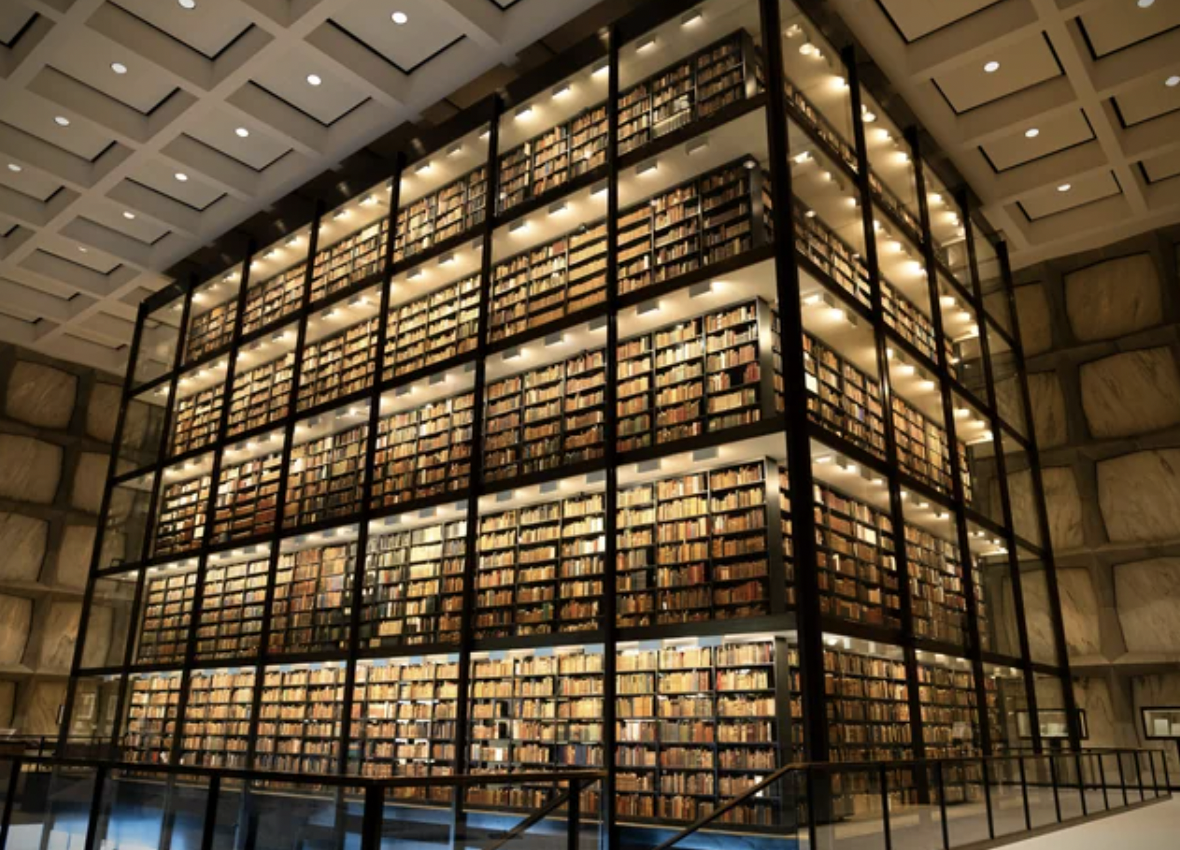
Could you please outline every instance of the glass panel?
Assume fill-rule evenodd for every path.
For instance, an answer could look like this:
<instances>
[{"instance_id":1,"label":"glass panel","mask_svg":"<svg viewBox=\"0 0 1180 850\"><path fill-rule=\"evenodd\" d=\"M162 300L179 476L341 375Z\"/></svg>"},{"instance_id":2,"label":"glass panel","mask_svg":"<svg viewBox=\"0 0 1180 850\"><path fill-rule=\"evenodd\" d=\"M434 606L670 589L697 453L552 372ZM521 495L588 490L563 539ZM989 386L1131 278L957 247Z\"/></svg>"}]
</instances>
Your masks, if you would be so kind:
<instances>
[{"instance_id":1,"label":"glass panel","mask_svg":"<svg viewBox=\"0 0 1180 850\"><path fill-rule=\"evenodd\" d=\"M207 453L196 459L175 464L165 469L162 474L151 555L158 558L188 553L200 547L205 541L213 459L212 453Z\"/></svg>"},{"instance_id":2,"label":"glass panel","mask_svg":"<svg viewBox=\"0 0 1180 850\"><path fill-rule=\"evenodd\" d=\"M109 578L100 578L95 581L83 646L81 665L82 669L95 669L122 666L127 646L133 627L131 620L136 586L140 573L136 571Z\"/></svg>"},{"instance_id":3,"label":"glass panel","mask_svg":"<svg viewBox=\"0 0 1180 850\"><path fill-rule=\"evenodd\" d=\"M942 816L938 804L938 776L933 770L900 770L889 773L890 805L890 822L893 847L915 848L915 850L940 850L944 849ZM843 846L856 847L854 840Z\"/></svg>"},{"instance_id":4,"label":"glass panel","mask_svg":"<svg viewBox=\"0 0 1180 850\"><path fill-rule=\"evenodd\" d=\"M895 347L888 350L891 387L892 420L897 443L898 461L903 472L948 497L953 491L953 470L951 453L956 451L966 503L972 504L973 484L967 462L967 448L961 438L956 446L951 446L946 429L937 375L926 365Z\"/></svg>"},{"instance_id":5,"label":"glass panel","mask_svg":"<svg viewBox=\"0 0 1180 850\"><path fill-rule=\"evenodd\" d=\"M149 474L126 480L113 487L107 512L102 521L101 542L97 563L100 569L138 562L143 558L149 520L148 514L155 475Z\"/></svg>"},{"instance_id":6,"label":"glass panel","mask_svg":"<svg viewBox=\"0 0 1180 850\"><path fill-rule=\"evenodd\" d=\"M1007 667L991 664L984 664L984 683L987 702L986 715L993 752L1000 753L1028 746L1028 741L1023 739L1017 721L1021 713L1027 714L1028 704L1023 673L1015 667Z\"/></svg>"},{"instance_id":7,"label":"glass panel","mask_svg":"<svg viewBox=\"0 0 1180 850\"><path fill-rule=\"evenodd\" d=\"M920 248L878 208L874 206L874 226L882 283L882 297L885 310L885 321L891 331L914 347L934 365L938 362L938 341L935 337L927 272ZM948 362L955 356L951 344L944 344Z\"/></svg>"},{"instance_id":8,"label":"glass panel","mask_svg":"<svg viewBox=\"0 0 1180 850\"><path fill-rule=\"evenodd\" d=\"M135 762L158 763L169 762L172 745L175 737L182 677L180 672L151 674L131 674L129 684L123 742L125 747L125 760Z\"/></svg>"},{"instance_id":9,"label":"glass panel","mask_svg":"<svg viewBox=\"0 0 1180 850\"><path fill-rule=\"evenodd\" d=\"M68 754L81 756L104 755L117 758L121 756L120 752L106 749L104 745L112 742L117 718L119 692L123 682L122 676L103 676L99 677L79 677L77 681L73 708L68 731L71 746Z\"/></svg>"},{"instance_id":10,"label":"glass panel","mask_svg":"<svg viewBox=\"0 0 1180 850\"><path fill-rule=\"evenodd\" d=\"M229 804L238 794L225 794L226 802L218 806L217 833L214 843L215 850L229 850L235 847L252 847L256 850L286 850L293 847L345 846L359 848L363 809L359 799L345 800L337 791L300 785L291 787L267 781L251 783L250 790L245 795L244 811L237 811ZM299 793L265 793L270 789L279 790L289 788Z\"/></svg>"},{"instance_id":11,"label":"glass panel","mask_svg":"<svg viewBox=\"0 0 1180 850\"><path fill-rule=\"evenodd\" d=\"M1013 327L1009 289L1004 280L997 252L991 241L977 224L973 229L973 239L984 309L989 319L994 322L1010 336L1015 334Z\"/></svg>"},{"instance_id":12,"label":"glass panel","mask_svg":"<svg viewBox=\"0 0 1180 850\"><path fill-rule=\"evenodd\" d=\"M368 436L369 401L361 402L301 420L296 424L289 464L285 472L286 499L282 521L283 530L348 518L360 510L366 474L365 464Z\"/></svg>"},{"instance_id":13,"label":"glass panel","mask_svg":"<svg viewBox=\"0 0 1180 850\"><path fill-rule=\"evenodd\" d=\"M19 777L7 841L8 848L82 848L85 841L97 777L96 769L87 767L57 768L51 772L39 770L25 770Z\"/></svg>"},{"instance_id":14,"label":"glass panel","mask_svg":"<svg viewBox=\"0 0 1180 850\"><path fill-rule=\"evenodd\" d=\"M915 170L908 143L900 130L875 99L862 87L861 115L865 124L866 145L871 173L871 186L881 196L880 200L909 230L910 234L918 236L921 230Z\"/></svg>"},{"instance_id":15,"label":"glass panel","mask_svg":"<svg viewBox=\"0 0 1180 850\"><path fill-rule=\"evenodd\" d=\"M1055 665L1059 662L1049 594L1049 576L1041 559L1021 546L1018 550L1020 567L1025 619L1029 636L1031 657L1034 662Z\"/></svg>"},{"instance_id":16,"label":"glass panel","mask_svg":"<svg viewBox=\"0 0 1180 850\"><path fill-rule=\"evenodd\" d=\"M948 806L947 831L949 845L953 849L989 840L989 830L987 804L983 784L985 774L983 762L968 762L959 763L945 763L943 767L945 797Z\"/></svg>"},{"instance_id":17,"label":"glass panel","mask_svg":"<svg viewBox=\"0 0 1180 850\"><path fill-rule=\"evenodd\" d=\"M170 300L149 314L145 319L136 361L133 365L133 385L138 386L161 377L172 370L176 359L185 299L183 295Z\"/></svg>"},{"instance_id":18,"label":"glass panel","mask_svg":"<svg viewBox=\"0 0 1180 850\"><path fill-rule=\"evenodd\" d=\"M355 570L358 527L354 525L284 540L281 545L275 578L268 651L277 655L339 651L348 650Z\"/></svg>"},{"instance_id":19,"label":"glass panel","mask_svg":"<svg viewBox=\"0 0 1180 850\"><path fill-rule=\"evenodd\" d=\"M209 783L208 777L196 776L186 776L179 779L171 788L171 796L168 802L169 810L172 814L171 838L169 844L165 845L170 850L201 850L205 825L204 821L208 805Z\"/></svg>"},{"instance_id":20,"label":"glass panel","mask_svg":"<svg viewBox=\"0 0 1180 850\"><path fill-rule=\"evenodd\" d=\"M1000 335L990 320L986 325L991 363L992 375L995 385L997 412L1002 421L1025 439L1029 438L1029 431L1024 399L1024 391L1019 363L1015 352L1008 343L1006 338Z\"/></svg>"},{"instance_id":21,"label":"glass panel","mask_svg":"<svg viewBox=\"0 0 1180 850\"><path fill-rule=\"evenodd\" d=\"M1068 746L1068 721L1064 701L1065 697L1061 678L1055 675L1038 672L1033 674L1037 703L1037 719L1042 740L1046 747L1060 748ZM1031 736L1031 730L1025 730L1025 734ZM1133 775L1133 765L1131 769Z\"/></svg>"},{"instance_id":22,"label":"glass panel","mask_svg":"<svg viewBox=\"0 0 1180 850\"><path fill-rule=\"evenodd\" d=\"M963 486L965 502L968 506L978 510L986 503L989 494L985 491L995 477L995 466L994 462L995 446L991 420L973 403L955 391L952 396L956 436L960 446L959 461L963 468Z\"/></svg>"},{"instance_id":23,"label":"glass panel","mask_svg":"<svg viewBox=\"0 0 1180 850\"><path fill-rule=\"evenodd\" d=\"M932 503L911 491L903 490L903 507L906 520L905 539L911 601L915 634L926 639L962 646L967 646L969 636L966 591L964 584L964 565L957 541L957 530L954 519L946 505ZM960 735L953 740L967 740Z\"/></svg>"},{"instance_id":24,"label":"glass panel","mask_svg":"<svg viewBox=\"0 0 1180 850\"><path fill-rule=\"evenodd\" d=\"M253 668L226 668L206 671L196 671L191 674L180 752L179 763L212 767L245 768L250 731L250 723L253 706L255 675Z\"/></svg>"},{"instance_id":25,"label":"glass panel","mask_svg":"<svg viewBox=\"0 0 1180 850\"><path fill-rule=\"evenodd\" d=\"M181 364L189 364L208 357L227 347L232 338L237 319L239 295L241 284L241 268L235 268L199 285L194 291Z\"/></svg>"},{"instance_id":26,"label":"glass panel","mask_svg":"<svg viewBox=\"0 0 1180 850\"><path fill-rule=\"evenodd\" d=\"M807 16L790 0L780 0L780 13L783 30L783 58L787 89L787 104L791 119L808 127L810 132L822 139L829 153L852 169L856 168L851 111L851 95L842 59ZM792 144L791 151L800 150Z\"/></svg>"},{"instance_id":27,"label":"glass panel","mask_svg":"<svg viewBox=\"0 0 1180 850\"><path fill-rule=\"evenodd\" d=\"M987 399L985 377L981 356L980 338L980 328L976 312L969 299L951 277L940 269L937 274L939 305L945 342L949 350L948 363L951 374L972 391L981 399Z\"/></svg>"},{"instance_id":28,"label":"glass panel","mask_svg":"<svg viewBox=\"0 0 1180 850\"><path fill-rule=\"evenodd\" d=\"M944 758L976 754L981 750L974 676L968 659L923 651L917 651L919 696L924 740L928 758ZM968 773L960 768L953 776L948 771L944 777L948 802L966 802L969 788Z\"/></svg>"},{"instance_id":29,"label":"glass panel","mask_svg":"<svg viewBox=\"0 0 1180 850\"><path fill-rule=\"evenodd\" d=\"M307 225L258 252L251 260L248 288L245 297L242 328L243 339L263 334L295 313L302 304L305 291L311 226Z\"/></svg>"},{"instance_id":30,"label":"glass panel","mask_svg":"<svg viewBox=\"0 0 1180 850\"><path fill-rule=\"evenodd\" d=\"M134 850L159 847L165 830L165 810L169 805L172 792L169 782L146 780L144 773L131 773L115 770L108 774L104 783L94 843L95 847L125 848ZM171 847L178 847L174 842Z\"/></svg>"},{"instance_id":31,"label":"glass panel","mask_svg":"<svg viewBox=\"0 0 1180 850\"><path fill-rule=\"evenodd\" d=\"M325 214L320 221L317 248L311 273L309 303L315 305L340 292L370 283L383 272L388 248L391 181L385 181L358 197Z\"/></svg>"},{"instance_id":32,"label":"glass panel","mask_svg":"<svg viewBox=\"0 0 1180 850\"><path fill-rule=\"evenodd\" d=\"M250 659L258 653L261 639L262 623L270 565L270 545L256 545L210 555L205 566L204 580L201 586L201 612L196 627L196 656L198 660L227 659Z\"/></svg>"},{"instance_id":33,"label":"glass panel","mask_svg":"<svg viewBox=\"0 0 1180 850\"><path fill-rule=\"evenodd\" d=\"M132 657L135 664L174 664L178 666L184 661L191 624L191 614L197 590L197 558L192 558L172 564L158 567L149 567L146 572L135 650Z\"/></svg>"},{"instance_id":34,"label":"glass panel","mask_svg":"<svg viewBox=\"0 0 1180 850\"><path fill-rule=\"evenodd\" d=\"M161 440L167 412L170 383L164 382L151 389L131 397L125 409L123 427L117 452L116 470L124 471L130 469L140 469L155 463L160 458Z\"/></svg>"},{"instance_id":35,"label":"glass panel","mask_svg":"<svg viewBox=\"0 0 1180 850\"><path fill-rule=\"evenodd\" d=\"M338 301L323 310L310 314L307 319L296 405L296 411L302 412L349 397L355 397L372 386L376 366L379 319L379 289L373 288L352 296L345 302Z\"/></svg>"},{"instance_id":36,"label":"glass panel","mask_svg":"<svg viewBox=\"0 0 1180 850\"><path fill-rule=\"evenodd\" d=\"M993 762L988 766L994 830L996 838L1027 830L1023 774L1019 757Z\"/></svg>"},{"instance_id":37,"label":"glass panel","mask_svg":"<svg viewBox=\"0 0 1180 850\"><path fill-rule=\"evenodd\" d=\"M1023 760L1026 775L1029 812L1031 827L1035 829L1057 823L1058 819L1050 766L1049 757L1030 757Z\"/></svg>"},{"instance_id":38,"label":"glass panel","mask_svg":"<svg viewBox=\"0 0 1180 850\"><path fill-rule=\"evenodd\" d=\"M1021 657L1013 587L1011 580L1010 564L1005 542L998 530L991 526L986 527L974 521L968 521L968 533L973 559L973 566L977 589L981 649L1015 658Z\"/></svg>"},{"instance_id":39,"label":"glass panel","mask_svg":"<svg viewBox=\"0 0 1180 850\"><path fill-rule=\"evenodd\" d=\"M345 662L332 663L271 666L264 671L260 707L260 715L255 739L254 768L292 773L331 774L338 770L346 674Z\"/></svg>"},{"instance_id":40,"label":"glass panel","mask_svg":"<svg viewBox=\"0 0 1180 850\"><path fill-rule=\"evenodd\" d=\"M620 153L627 154L669 138L681 140L694 131L685 128L706 121L715 122L742 109L737 104L756 93L760 86L761 56L756 47L761 38L758 4L749 0L707 0L685 15L674 17L620 48L620 111L619 141Z\"/></svg>"},{"instance_id":41,"label":"glass panel","mask_svg":"<svg viewBox=\"0 0 1180 850\"><path fill-rule=\"evenodd\" d=\"M949 274L967 291L971 291L972 286L966 237L961 210L953 195L937 174L924 162L923 172L929 208L931 231L937 259Z\"/></svg>"},{"instance_id":42,"label":"glass panel","mask_svg":"<svg viewBox=\"0 0 1180 850\"><path fill-rule=\"evenodd\" d=\"M197 451L212 444L217 439L226 391L225 384L228 366L228 357L223 357L213 362L182 373L179 379L170 412L170 428L166 451L169 458Z\"/></svg>"},{"instance_id":43,"label":"glass panel","mask_svg":"<svg viewBox=\"0 0 1180 850\"><path fill-rule=\"evenodd\" d=\"M1020 442L1007 431L1000 434L1000 441L1004 451L1004 463L1008 473L1008 496L1012 504L1012 521L1017 537L1036 546L1041 546L1041 512L1045 508L1036 488L1028 453Z\"/></svg>"},{"instance_id":44,"label":"glass panel","mask_svg":"<svg viewBox=\"0 0 1180 850\"><path fill-rule=\"evenodd\" d=\"M237 353L226 432L226 437L231 438L282 422L290 414L297 326L291 323L265 333L242 347Z\"/></svg>"}]
</instances>

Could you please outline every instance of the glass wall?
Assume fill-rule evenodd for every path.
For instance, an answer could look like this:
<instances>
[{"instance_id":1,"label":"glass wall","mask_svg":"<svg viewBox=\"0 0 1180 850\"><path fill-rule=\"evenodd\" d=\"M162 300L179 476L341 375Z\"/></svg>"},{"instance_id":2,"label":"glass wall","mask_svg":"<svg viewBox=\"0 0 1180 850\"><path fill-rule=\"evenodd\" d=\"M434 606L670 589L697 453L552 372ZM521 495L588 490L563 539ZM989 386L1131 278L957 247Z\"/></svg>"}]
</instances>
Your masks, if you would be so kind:
<instances>
[{"instance_id":1,"label":"glass wall","mask_svg":"<svg viewBox=\"0 0 1180 850\"><path fill-rule=\"evenodd\" d=\"M288 772L427 777L466 771L604 766L617 773L620 819L685 823L789 760L816 751L848 759L967 754L1016 745L1025 673L1058 663L1020 365L992 295L1007 292L995 248L976 232L969 250L956 191L910 153L911 132L867 89L854 113L855 68L791 2L778 3L782 34L761 32L774 9L750 0L710 0L683 14L622 24L617 45L598 38L571 48L560 72L537 72L406 148L388 177L347 200L144 317L158 369L133 387L121 449L136 469L113 482L77 695L117 674L109 725L134 759ZM543 787L473 789L467 804L521 809L544 801ZM782 814L772 795L734 812L731 827L767 825ZM446 806L451 796L422 787L398 795L418 806ZM822 742L802 738L815 705L824 711ZM616 700L606 699L607 659L617 666ZM617 723L618 747L604 752L604 730ZM850 789L840 802L851 812L865 801Z\"/></svg>"}]
</instances>

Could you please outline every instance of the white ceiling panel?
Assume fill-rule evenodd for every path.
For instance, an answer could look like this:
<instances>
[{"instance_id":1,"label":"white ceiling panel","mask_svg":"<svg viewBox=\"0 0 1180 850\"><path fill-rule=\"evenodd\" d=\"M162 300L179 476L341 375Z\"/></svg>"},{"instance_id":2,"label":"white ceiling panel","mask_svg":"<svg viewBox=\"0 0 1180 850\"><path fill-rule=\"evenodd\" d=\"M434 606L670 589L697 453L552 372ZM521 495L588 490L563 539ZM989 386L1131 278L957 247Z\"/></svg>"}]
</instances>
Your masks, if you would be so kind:
<instances>
[{"instance_id":1,"label":"white ceiling panel","mask_svg":"<svg viewBox=\"0 0 1180 850\"><path fill-rule=\"evenodd\" d=\"M987 51L986 55L973 62L957 66L935 77L935 82L955 111L961 113L1020 91L1060 75L1061 70L1047 40L1038 34L1018 42ZM989 71L990 63L997 63L998 67L993 71Z\"/></svg>"},{"instance_id":2,"label":"white ceiling panel","mask_svg":"<svg viewBox=\"0 0 1180 850\"><path fill-rule=\"evenodd\" d=\"M996 171L1003 171L1059 152L1094 139L1094 133L1084 113L1080 109L1064 113L1031 120L1003 135L982 145L981 148Z\"/></svg>"},{"instance_id":3,"label":"white ceiling panel","mask_svg":"<svg viewBox=\"0 0 1180 850\"><path fill-rule=\"evenodd\" d=\"M187 10L176 0L0 0L0 240L0 277L17 285L0 291L0 338L112 371L125 369L131 307L169 282L161 272L393 129L437 109L442 98L495 68L497 85L514 76L517 55L600 0L518 0L502 12L492 0L197 0ZM27 299L3 300L22 289L73 301L33 329ZM25 27L38 35L21 51L6 45ZM395 10L408 15L404 25L391 21ZM183 98L187 108L173 110L171 98ZM380 62L392 63L387 78L380 77ZM312 73L319 75L320 86L307 84Z\"/></svg>"},{"instance_id":4,"label":"white ceiling panel","mask_svg":"<svg viewBox=\"0 0 1180 850\"><path fill-rule=\"evenodd\" d=\"M251 26L251 19L244 11L242 4L231 0L202 0L190 11L171 0L117 0L114 4L210 58L215 57Z\"/></svg>"},{"instance_id":5,"label":"white ceiling panel","mask_svg":"<svg viewBox=\"0 0 1180 850\"><path fill-rule=\"evenodd\" d=\"M1114 97L1114 102L1125 126L1134 126L1180 109L1180 84L1168 85L1171 75L1157 74L1154 79L1147 79L1137 86Z\"/></svg>"},{"instance_id":6,"label":"white ceiling panel","mask_svg":"<svg viewBox=\"0 0 1180 850\"><path fill-rule=\"evenodd\" d=\"M1090 7L1079 16L1079 21L1095 57L1100 58L1180 26L1180 3L1173 0L1158 0L1145 8L1139 5L1138 0L1108 0L1103 4Z\"/></svg>"},{"instance_id":7,"label":"white ceiling panel","mask_svg":"<svg viewBox=\"0 0 1180 850\"><path fill-rule=\"evenodd\" d=\"M992 5L1001 0L879 0L894 24L908 41L914 41Z\"/></svg>"},{"instance_id":8,"label":"white ceiling panel","mask_svg":"<svg viewBox=\"0 0 1180 850\"><path fill-rule=\"evenodd\" d=\"M358 0L333 16L333 23L404 71L411 70L464 35L463 29L442 12L436 0ZM393 12L401 12L407 16L407 23L399 25L392 21Z\"/></svg>"},{"instance_id":9,"label":"white ceiling panel","mask_svg":"<svg viewBox=\"0 0 1180 850\"><path fill-rule=\"evenodd\" d=\"M1028 193L1020 202L1025 213L1032 222L1113 196L1121 194L1121 189L1110 171L1099 174L1077 178L1054 187L1047 187Z\"/></svg>"}]
</instances>

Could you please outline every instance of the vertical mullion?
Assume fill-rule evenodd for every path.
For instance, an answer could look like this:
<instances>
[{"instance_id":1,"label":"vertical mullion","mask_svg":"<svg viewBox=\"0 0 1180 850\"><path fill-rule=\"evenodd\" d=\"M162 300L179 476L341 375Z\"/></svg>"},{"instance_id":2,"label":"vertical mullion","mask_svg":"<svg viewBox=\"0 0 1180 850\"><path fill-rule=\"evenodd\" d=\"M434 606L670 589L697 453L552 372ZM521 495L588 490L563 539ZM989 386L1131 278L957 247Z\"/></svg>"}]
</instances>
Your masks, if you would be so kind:
<instances>
[{"instance_id":1,"label":"vertical mullion","mask_svg":"<svg viewBox=\"0 0 1180 850\"><path fill-rule=\"evenodd\" d=\"M62 723L59 729L58 749L62 748L69 740L70 719L75 699L90 611L97 584L95 574L99 567L105 534L105 521L109 512L114 479L118 473L118 464L127 414L134 388L134 376L143 334L147 311L142 303L137 312L137 318L129 351L127 370L120 394L120 403L112 445L112 460L104 487L94 545L92 550L83 601L67 692L63 707ZM120 716L117 710L112 722L112 739L117 737Z\"/></svg>"},{"instance_id":2,"label":"vertical mullion","mask_svg":"<svg viewBox=\"0 0 1180 850\"><path fill-rule=\"evenodd\" d=\"M482 249L480 261L480 293L477 344L474 356L475 371L472 394L471 455L467 500L462 602L458 653L459 657L455 711L454 772L461 775L467 772L468 757L469 697L471 654L474 641L475 587L478 570L478 539L479 500L483 490L484 409L490 312L493 241L499 180L499 127L503 104L499 95L491 95L486 102L489 125L485 188L485 217L480 238ZM460 833L464 815L465 794L463 787L455 787L452 803L453 841Z\"/></svg>"},{"instance_id":3,"label":"vertical mullion","mask_svg":"<svg viewBox=\"0 0 1180 850\"><path fill-rule=\"evenodd\" d=\"M966 602L968 634L967 654L972 666L974 691L976 699L976 716L981 752L986 755L992 752L991 732L988 722L982 653L973 559L967 525L966 506L953 401L938 286L938 267L935 257L919 134L913 131L908 134L915 173L915 182L922 230L924 262L927 274L928 296L936 344L936 357L943 413L951 462L953 507Z\"/></svg>"},{"instance_id":4,"label":"vertical mullion","mask_svg":"<svg viewBox=\"0 0 1180 850\"><path fill-rule=\"evenodd\" d=\"M768 145L773 205L777 225L774 232L776 289L779 306L784 395L787 400L785 438L790 495L797 598L796 604L801 677L805 759L813 761L827 761L829 749L824 687L824 656L815 535L814 484L810 460L810 427L806 407L805 365L802 346L803 330L798 266L794 255L795 241L787 123L779 0L760 0L761 27L766 55Z\"/></svg>"},{"instance_id":5,"label":"vertical mullion","mask_svg":"<svg viewBox=\"0 0 1180 850\"><path fill-rule=\"evenodd\" d=\"M1009 575L1013 593L1013 605L1017 628L1030 722L1030 731L1034 750L1039 753L1042 748L1035 687L1035 675L1031 667L1032 661L1029 636L1026 618L1017 540L1015 534L1014 517L1008 485L1007 463L1003 445L1003 433L996 412L996 399L987 329L987 319L982 300L980 279L974 243L974 232L970 209L965 196L958 198L961 209L971 280L970 301L980 329L980 353L985 383L986 414L992 429L998 488L1000 497L1005 539L1008 550ZM1038 507L1038 511L1043 517L1043 511Z\"/></svg>"},{"instance_id":6,"label":"vertical mullion","mask_svg":"<svg viewBox=\"0 0 1180 850\"><path fill-rule=\"evenodd\" d=\"M906 524L899 475L900 463L894 426L893 403L881 279L874 224L873 201L869 172L870 168L861 109L861 95L855 49L851 46L842 55L848 79L857 156L857 181L869 279L871 307L881 400L884 413L884 433L886 446L887 474L895 565L898 578L904 659L906 671L912 752L917 760L926 757L919 693L919 669L916 655L909 565L906 544Z\"/></svg>"},{"instance_id":7,"label":"vertical mullion","mask_svg":"<svg viewBox=\"0 0 1180 850\"><path fill-rule=\"evenodd\" d=\"M1043 476L1035 433L1029 428L1029 438L1026 445L1037 503L1038 520L1041 537L1041 546L1047 574L1050 605L1065 706L1067 711L1067 728L1071 747L1076 750L1081 749L1080 719L1072 686L1068 649L1065 636L1056 566L1047 514ZM1022 342L1020 338L1019 326L1015 325L1013 339L1015 360L1024 411L1031 411L1031 401L1028 388ZM1010 315L1017 316L1007 244L1002 242L996 248ZM994 384L989 376L989 386L994 394ZM998 405L995 409L998 416Z\"/></svg>"},{"instance_id":8,"label":"vertical mullion","mask_svg":"<svg viewBox=\"0 0 1180 850\"><path fill-rule=\"evenodd\" d=\"M617 741L617 653L618 629L617 619L618 451L618 314L619 310L617 256L619 200L618 137L619 64L620 36L616 25L609 30L607 121L607 142L606 159L608 163L606 292L607 298L607 334L604 364L604 460L605 464L604 525L605 542L603 554L601 620L604 638L602 758L607 777L599 788L602 842L608 850L615 850L620 846L617 819L616 793L617 779L616 757Z\"/></svg>"},{"instance_id":9,"label":"vertical mullion","mask_svg":"<svg viewBox=\"0 0 1180 850\"><path fill-rule=\"evenodd\" d=\"M226 394L220 411L214 440L210 444L213 457L210 473L210 491L205 507L205 526L201 541L193 603L190 616L174 735L172 743L171 763L179 764L189 697L191 693L191 677L196 658L197 626L203 607L203 591L208 563L218 494L218 482L226 450L225 439L232 405L229 395L236 373L237 355L244 318L246 298L250 282L250 271L256 246L251 239L242 266L235 318L226 355L227 368L223 387ZM175 410L175 398L170 394L170 401ZM248 746L252 744L254 735L248 737ZM251 732L255 722L251 719Z\"/></svg>"},{"instance_id":10,"label":"vertical mullion","mask_svg":"<svg viewBox=\"0 0 1180 850\"><path fill-rule=\"evenodd\" d=\"M379 426L385 351L391 295L391 269L397 238L397 222L401 183L406 159L404 152L399 151L396 157L390 192L388 237L381 279L374 375L371 390L364 472L353 578L346 668L340 726L340 748L337 771L341 776L347 774L352 725L351 715L354 697L365 571L367 564L366 554L372 512L372 499L377 436Z\"/></svg>"}]
</instances>

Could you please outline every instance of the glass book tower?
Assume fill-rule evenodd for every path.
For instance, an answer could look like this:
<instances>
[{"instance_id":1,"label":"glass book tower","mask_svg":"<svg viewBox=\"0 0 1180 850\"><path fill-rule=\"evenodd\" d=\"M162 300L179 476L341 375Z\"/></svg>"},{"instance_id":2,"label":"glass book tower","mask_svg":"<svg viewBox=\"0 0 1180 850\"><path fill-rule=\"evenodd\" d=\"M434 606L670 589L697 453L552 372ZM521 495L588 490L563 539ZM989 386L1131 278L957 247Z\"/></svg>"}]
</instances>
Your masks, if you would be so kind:
<instances>
[{"instance_id":1,"label":"glass book tower","mask_svg":"<svg viewBox=\"0 0 1180 850\"><path fill-rule=\"evenodd\" d=\"M930 164L916 129L896 122L859 80L855 47L838 48L789 0L707 0L698 4L653 3L453 119L386 164L386 176L361 192L321 197L311 221L223 269L172 285L141 306L62 735L109 740L124 759L290 772L403 776L605 765L613 817L622 822L689 822L789 760L876 760L991 752L1026 744L1014 718L1039 711L1072 716L1057 594L1004 249L970 207L971 194ZM452 800L450 790L406 789L421 804L513 809L538 804L546 790L519 784ZM778 818L781 801L767 794L730 812L732 825L754 829ZM838 799L850 812L873 803L848 786Z\"/></svg>"}]
</instances>

